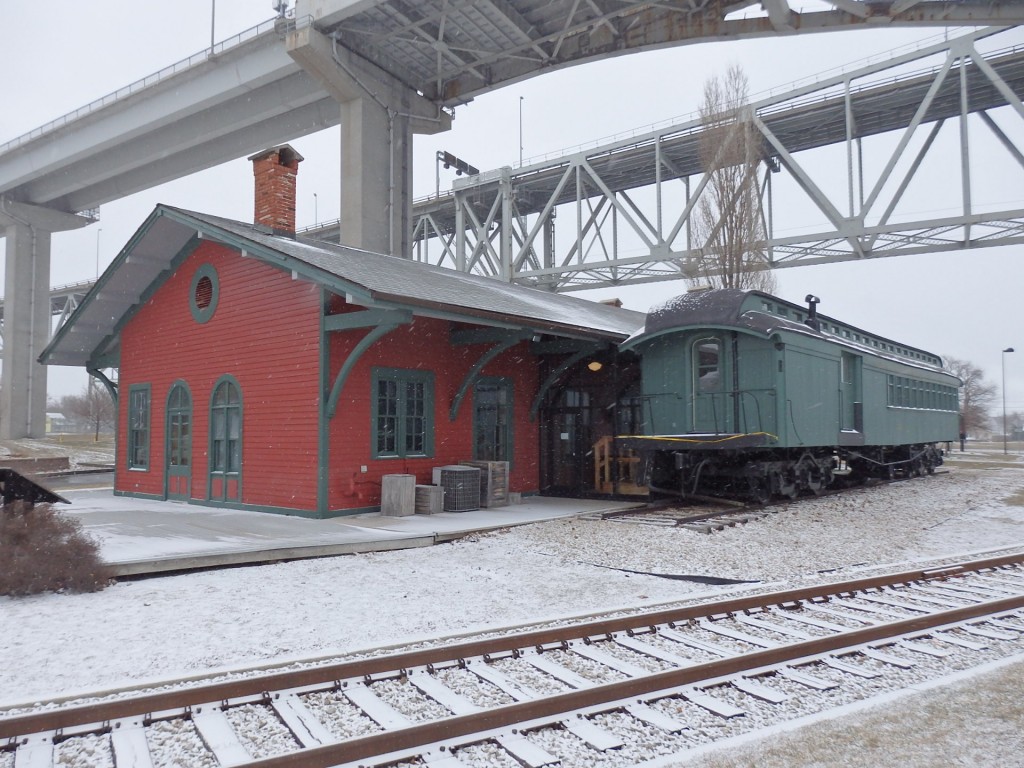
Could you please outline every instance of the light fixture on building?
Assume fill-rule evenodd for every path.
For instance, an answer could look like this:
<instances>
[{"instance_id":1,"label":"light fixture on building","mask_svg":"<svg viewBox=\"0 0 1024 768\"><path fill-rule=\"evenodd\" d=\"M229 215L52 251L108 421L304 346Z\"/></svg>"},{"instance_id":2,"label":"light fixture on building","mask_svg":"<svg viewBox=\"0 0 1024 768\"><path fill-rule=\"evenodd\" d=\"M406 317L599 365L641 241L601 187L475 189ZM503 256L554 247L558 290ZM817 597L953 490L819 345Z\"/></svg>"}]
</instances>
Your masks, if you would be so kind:
<instances>
[{"instance_id":1,"label":"light fixture on building","mask_svg":"<svg viewBox=\"0 0 1024 768\"><path fill-rule=\"evenodd\" d=\"M587 367L590 371L595 372L599 371L603 368L603 364L599 361L595 360L588 363Z\"/></svg>"}]
</instances>

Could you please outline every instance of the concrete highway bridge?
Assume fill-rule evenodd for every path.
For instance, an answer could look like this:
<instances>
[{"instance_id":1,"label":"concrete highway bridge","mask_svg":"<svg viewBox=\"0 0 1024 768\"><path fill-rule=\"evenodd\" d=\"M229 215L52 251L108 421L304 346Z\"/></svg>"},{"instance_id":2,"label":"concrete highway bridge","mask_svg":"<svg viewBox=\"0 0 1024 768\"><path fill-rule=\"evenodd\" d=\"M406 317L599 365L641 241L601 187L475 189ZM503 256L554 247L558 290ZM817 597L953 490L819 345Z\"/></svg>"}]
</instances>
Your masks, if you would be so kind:
<instances>
[{"instance_id":1,"label":"concrete highway bridge","mask_svg":"<svg viewBox=\"0 0 1024 768\"><path fill-rule=\"evenodd\" d=\"M6 241L6 288L0 438L41 435L44 428L46 371L36 361L49 336L49 303L37 299L49 291L50 234L90 224L90 212L103 203L331 126L342 125L341 200L343 242L351 245L407 257L412 255L411 136L450 128L450 109L484 92L554 69L618 55L702 41L883 26L940 26L1014 25L1024 23L1024 4L1016 0L896 0L888 1L829 0L808 13L793 10L786 0L662 0L484 0L457 4L442 0L297 0L294 17L272 20L0 146L0 222Z\"/></svg>"}]
</instances>

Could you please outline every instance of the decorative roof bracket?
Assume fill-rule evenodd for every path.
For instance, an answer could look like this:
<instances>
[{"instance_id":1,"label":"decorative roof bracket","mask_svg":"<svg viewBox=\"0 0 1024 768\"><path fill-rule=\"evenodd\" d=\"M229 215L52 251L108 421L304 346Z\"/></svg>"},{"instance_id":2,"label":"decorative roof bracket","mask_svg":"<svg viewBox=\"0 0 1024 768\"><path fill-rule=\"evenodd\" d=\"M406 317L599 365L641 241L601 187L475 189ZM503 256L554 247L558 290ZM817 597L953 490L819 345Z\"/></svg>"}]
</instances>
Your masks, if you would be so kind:
<instances>
[{"instance_id":1,"label":"decorative roof bracket","mask_svg":"<svg viewBox=\"0 0 1024 768\"><path fill-rule=\"evenodd\" d=\"M451 405L449 417L450 421L455 421L462 402L469 389L475 382L483 368L492 360L515 345L534 337L534 331L518 331L516 332L508 332L503 340L499 342L485 352L470 369L455 396Z\"/></svg>"},{"instance_id":2,"label":"decorative roof bracket","mask_svg":"<svg viewBox=\"0 0 1024 768\"><path fill-rule=\"evenodd\" d=\"M327 415L330 420L334 417L341 392L349 375L360 358L376 341L402 325L412 323L412 312L400 310L383 310L375 309L332 316L324 318L324 327L326 331L347 330L368 327L373 327L356 345L349 354L336 377L327 402Z\"/></svg>"}]
</instances>

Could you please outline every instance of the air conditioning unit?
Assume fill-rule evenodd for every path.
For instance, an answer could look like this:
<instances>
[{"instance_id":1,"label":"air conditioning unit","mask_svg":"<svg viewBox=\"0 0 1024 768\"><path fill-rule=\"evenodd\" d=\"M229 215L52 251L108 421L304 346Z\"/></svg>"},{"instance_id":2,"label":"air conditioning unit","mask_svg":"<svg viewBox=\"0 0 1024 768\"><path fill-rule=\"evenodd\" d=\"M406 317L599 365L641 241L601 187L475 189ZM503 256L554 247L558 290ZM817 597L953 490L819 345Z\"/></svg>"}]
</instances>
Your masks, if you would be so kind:
<instances>
[{"instance_id":1,"label":"air conditioning unit","mask_svg":"<svg viewBox=\"0 0 1024 768\"><path fill-rule=\"evenodd\" d=\"M433 484L443 487L443 509L447 512L461 512L480 509L481 493L480 469L473 467L454 465L433 468Z\"/></svg>"}]
</instances>

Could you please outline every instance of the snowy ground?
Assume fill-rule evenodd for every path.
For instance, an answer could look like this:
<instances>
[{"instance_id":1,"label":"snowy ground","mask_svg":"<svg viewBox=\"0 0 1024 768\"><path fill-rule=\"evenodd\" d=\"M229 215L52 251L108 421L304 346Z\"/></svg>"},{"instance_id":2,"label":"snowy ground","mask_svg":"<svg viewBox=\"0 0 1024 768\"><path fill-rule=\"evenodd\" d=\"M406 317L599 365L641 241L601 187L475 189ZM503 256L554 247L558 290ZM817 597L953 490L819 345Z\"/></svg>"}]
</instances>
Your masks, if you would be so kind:
<instances>
[{"instance_id":1,"label":"snowy ground","mask_svg":"<svg viewBox=\"0 0 1024 768\"><path fill-rule=\"evenodd\" d=\"M955 455L941 475L790 504L760 521L711 535L611 521L565 520L499 531L432 548L251 567L123 583L91 595L46 595L21 599L0 598L0 708L158 681L336 654L552 619L716 596L742 589L773 589L814 580L837 580L872 566L914 562L1000 548L1024 547L1024 456L977 452ZM721 588L619 570L661 574L689 574L747 580L756 584ZM746 746L738 757L700 765L794 765L793 758L770 759Z\"/></svg>"}]
</instances>

